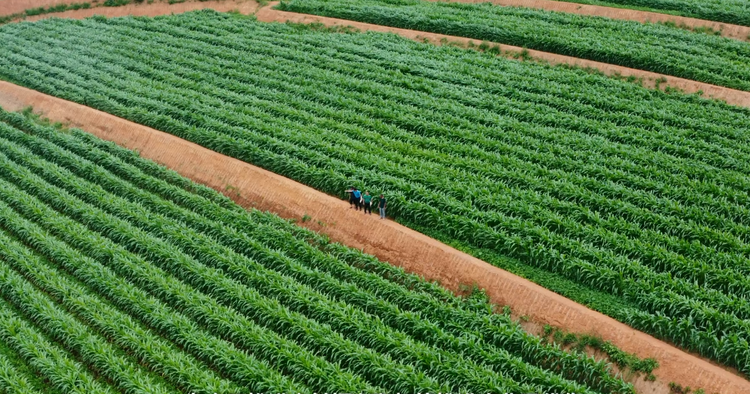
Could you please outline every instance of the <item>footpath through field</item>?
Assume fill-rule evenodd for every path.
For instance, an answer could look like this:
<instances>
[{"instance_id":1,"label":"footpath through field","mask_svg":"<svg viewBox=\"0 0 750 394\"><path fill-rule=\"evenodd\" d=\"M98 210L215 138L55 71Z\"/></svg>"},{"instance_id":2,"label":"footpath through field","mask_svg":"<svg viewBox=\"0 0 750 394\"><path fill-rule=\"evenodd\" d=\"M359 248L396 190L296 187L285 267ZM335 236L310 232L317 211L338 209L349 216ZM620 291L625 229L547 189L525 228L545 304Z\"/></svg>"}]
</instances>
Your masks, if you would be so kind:
<instances>
[{"instance_id":1,"label":"footpath through field","mask_svg":"<svg viewBox=\"0 0 750 394\"><path fill-rule=\"evenodd\" d=\"M2 0L0 3L0 16L10 15L23 12L28 9L54 6L60 4L67 4L79 2L83 2L83 0L11 0Z\"/></svg>"},{"instance_id":2,"label":"footpath through field","mask_svg":"<svg viewBox=\"0 0 750 394\"><path fill-rule=\"evenodd\" d=\"M500 47L503 56L511 58L523 53L534 60L547 62L554 65L561 64L598 70L608 76L633 77L642 81L645 87L653 88L658 86L662 88L671 87L689 94L701 93L702 97L721 100L736 106L750 107L750 92L743 91L667 75L605 63L546 52L521 48L516 46L494 43L488 45ZM427 41L439 45L444 42L465 46L474 45L479 45L481 41L468 38L378 25L341 19L276 10L272 8L279 2L274 2L265 7L258 9L255 14L259 21L266 22L320 23L326 26L350 26L363 31L373 31L393 33L417 41Z\"/></svg>"},{"instance_id":3,"label":"footpath through field","mask_svg":"<svg viewBox=\"0 0 750 394\"><path fill-rule=\"evenodd\" d=\"M449 2L462 3L485 3L489 2L501 6L515 6L576 14L590 16L597 16L615 19L635 21L643 23L669 22L690 28L708 28L721 33L722 36L745 41L750 40L750 27L687 17L678 16L653 12L611 7L550 0L447 0ZM427 1L437 2L446 0L426 0Z\"/></svg>"},{"instance_id":4,"label":"footpath through field","mask_svg":"<svg viewBox=\"0 0 750 394\"><path fill-rule=\"evenodd\" d=\"M34 21L53 17L79 19L90 17L96 15L102 15L107 17L130 16L151 16L174 14L204 9L212 9L220 12L237 11L243 14L252 14L260 5L254 0L219 0L203 1L191 0L181 3L169 4L167 0L158 0L152 3L131 3L123 6L111 7L105 6L38 15L27 17L23 21ZM18 13L30 8L41 7L47 7L58 4L68 4L82 2L86 0L11 0L9 4L2 4L4 0L0 0L0 16Z\"/></svg>"},{"instance_id":5,"label":"footpath through field","mask_svg":"<svg viewBox=\"0 0 750 394\"><path fill-rule=\"evenodd\" d=\"M666 392L666 382L678 382L683 385L723 394L750 393L750 382L720 367L685 352L523 279L391 221L380 221L377 215L367 216L350 209L346 202L291 180L168 134L124 120L97 110L4 82L0 82L0 107L13 111L30 106L50 119L81 128L99 137L138 151L141 156L165 165L183 175L226 194L242 206L271 211L285 218L301 219L305 215L311 217L303 225L328 235L332 240L360 249L390 263L399 265L430 280L436 280L453 291L458 291L461 284L475 284L484 289L494 303L510 306L516 315L527 315L533 322L557 326L569 331L598 335L626 351L642 357L655 357L661 365L655 372L664 389L650 392Z\"/></svg>"}]
</instances>

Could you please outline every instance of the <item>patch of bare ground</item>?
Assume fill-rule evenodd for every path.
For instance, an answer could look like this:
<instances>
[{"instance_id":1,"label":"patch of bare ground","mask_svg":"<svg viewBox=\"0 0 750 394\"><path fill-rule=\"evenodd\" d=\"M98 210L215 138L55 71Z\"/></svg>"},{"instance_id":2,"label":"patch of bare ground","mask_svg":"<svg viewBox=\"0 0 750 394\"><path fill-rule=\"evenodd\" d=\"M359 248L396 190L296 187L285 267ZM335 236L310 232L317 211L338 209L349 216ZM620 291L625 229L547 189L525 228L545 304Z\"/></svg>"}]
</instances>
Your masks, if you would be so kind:
<instances>
[{"instance_id":1,"label":"patch of bare ground","mask_svg":"<svg viewBox=\"0 0 750 394\"><path fill-rule=\"evenodd\" d=\"M485 3L489 2L501 6L513 6L530 8L592 16L597 16L615 19L635 21L643 23L650 22L673 23L678 26L694 29L699 28L707 28L720 33L724 37L742 40L748 40L750 35L750 27L686 17L672 15L655 12L644 11L602 6L547 0L426 0L436 2L441 1L467 3Z\"/></svg>"},{"instance_id":2,"label":"patch of bare ground","mask_svg":"<svg viewBox=\"0 0 750 394\"><path fill-rule=\"evenodd\" d=\"M736 106L750 107L750 92L743 91L647 71L562 55L496 43L488 43L489 46L499 48L501 55L510 58L522 57L555 65L565 65L595 70L609 76L615 76L623 78L629 77L642 82L643 87L664 89L670 88L689 94L700 93L702 97L707 98L721 100ZM426 41L437 45L448 44L466 47L472 46L478 48L482 42L468 38L378 25L333 18L275 10L271 7L276 3L271 3L268 7L260 8L255 14L259 21L272 22L319 23L328 26L350 26L363 31L374 31L394 33L413 40L422 42Z\"/></svg>"},{"instance_id":3,"label":"patch of bare ground","mask_svg":"<svg viewBox=\"0 0 750 394\"><path fill-rule=\"evenodd\" d=\"M10 15L20 13L28 9L54 6L60 4L68 4L88 1L90 0L0 0L0 16Z\"/></svg>"},{"instance_id":4,"label":"patch of bare ground","mask_svg":"<svg viewBox=\"0 0 750 394\"><path fill-rule=\"evenodd\" d=\"M623 350L644 358L653 356L661 365L654 372L657 382L644 382L641 377L633 381L642 393L657 394L668 393L668 382L676 382L684 386L705 389L707 393L735 394L750 393L750 382L722 368L661 341L532 283L389 220L379 220L377 215L369 216L350 209L346 202L291 180L176 137L96 110L5 82L0 82L0 107L14 111L29 106L54 121L81 128L99 137L138 151L141 156L162 164L185 176L226 194L244 207L252 207L273 212L285 218L301 219L306 214L312 219L302 224L325 234L333 240L358 249L431 280L436 280L453 291L460 292L462 286L475 284L486 291L493 303L510 306L517 316L526 315L532 331L546 324L571 332L595 335L611 342Z\"/></svg>"},{"instance_id":5,"label":"patch of bare ground","mask_svg":"<svg viewBox=\"0 0 750 394\"><path fill-rule=\"evenodd\" d=\"M53 17L80 19L98 15L109 17L128 16L154 16L188 12L203 9L211 9L222 12L237 11L243 14L252 14L258 9L259 5L255 0L216 0L208 1L188 0L182 3L170 4L165 0L156 0L150 3L146 0L141 3L132 3L122 6L113 7L95 6L91 8L44 14L23 18L26 21L33 21ZM21 0L17 2L35 4L14 12L6 12L4 7L0 5L0 15L9 15L30 8L54 5L61 3L69 4L83 2L87 0Z\"/></svg>"}]
</instances>

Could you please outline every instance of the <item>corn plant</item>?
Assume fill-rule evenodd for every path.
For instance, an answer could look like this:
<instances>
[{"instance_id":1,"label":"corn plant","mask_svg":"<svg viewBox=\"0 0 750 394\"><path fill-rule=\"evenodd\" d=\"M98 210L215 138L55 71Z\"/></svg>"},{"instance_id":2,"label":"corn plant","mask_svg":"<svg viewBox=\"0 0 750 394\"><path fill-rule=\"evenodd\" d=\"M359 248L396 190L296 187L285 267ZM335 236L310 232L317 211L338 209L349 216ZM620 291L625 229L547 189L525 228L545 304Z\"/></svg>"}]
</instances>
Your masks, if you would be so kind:
<instances>
[{"instance_id":1,"label":"corn plant","mask_svg":"<svg viewBox=\"0 0 750 394\"><path fill-rule=\"evenodd\" d=\"M0 305L0 322L1 326L0 335L5 343L15 350L18 355L36 372L43 376L53 387L64 392L77 393L100 393L112 394L117 393L107 383L96 380L86 368L75 360L57 345L49 341L25 320L14 312L4 300Z\"/></svg>"},{"instance_id":2,"label":"corn plant","mask_svg":"<svg viewBox=\"0 0 750 394\"><path fill-rule=\"evenodd\" d=\"M17 370L8 358L0 354L0 389L7 392L30 394L36 394L41 393L30 382L28 378Z\"/></svg>"}]
</instances>

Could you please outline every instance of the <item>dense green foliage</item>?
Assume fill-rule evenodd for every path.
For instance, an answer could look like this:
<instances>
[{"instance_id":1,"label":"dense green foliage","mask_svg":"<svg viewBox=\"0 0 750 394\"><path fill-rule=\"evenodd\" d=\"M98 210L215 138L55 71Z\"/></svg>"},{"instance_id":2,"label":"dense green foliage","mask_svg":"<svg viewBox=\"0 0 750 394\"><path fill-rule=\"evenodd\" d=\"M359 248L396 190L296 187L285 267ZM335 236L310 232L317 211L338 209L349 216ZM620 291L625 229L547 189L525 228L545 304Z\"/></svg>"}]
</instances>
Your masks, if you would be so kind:
<instances>
[{"instance_id":1,"label":"dense green foliage","mask_svg":"<svg viewBox=\"0 0 750 394\"><path fill-rule=\"evenodd\" d=\"M569 2L639 9L672 14L739 25L750 26L750 3L746 0L563 0Z\"/></svg>"},{"instance_id":2,"label":"dense green foliage","mask_svg":"<svg viewBox=\"0 0 750 394\"><path fill-rule=\"evenodd\" d=\"M651 24L516 7L495 6L490 3L476 4L436 2L417 0L293 0L279 4L280 9L297 12L314 14L389 26L460 36L512 45L625 66L743 90L750 91L750 43L713 35L701 34L660 24Z\"/></svg>"},{"instance_id":3,"label":"dense green foliage","mask_svg":"<svg viewBox=\"0 0 750 394\"><path fill-rule=\"evenodd\" d=\"M622 309L592 297L590 305L637 328L749 373L750 252L750 180L748 111L693 96L672 95L581 71L507 60L467 50L421 44L392 35L335 33L278 24L262 24L240 17L207 11L168 17L44 21L0 27L0 77L160 129L339 196L350 184L389 196L389 213L409 225L440 231L440 238L464 243L492 263L500 256L520 269L529 267L548 284L557 277L578 285L556 287L562 294L587 288L620 301ZM336 357L343 357L352 344L342 342ZM156 255L161 250L156 243L145 250ZM351 330L343 321L332 329Z\"/></svg>"},{"instance_id":4,"label":"dense green foliage","mask_svg":"<svg viewBox=\"0 0 750 394\"><path fill-rule=\"evenodd\" d=\"M485 298L459 299L443 289L341 245L326 243L323 237L266 213L245 211L215 193L199 187L120 148L75 130L68 134L33 122L24 116L0 111L0 367L0 392L13 392L162 393L327 392L506 392L633 393L633 387L614 377L608 365L577 352L566 352L526 333L506 315L495 314Z\"/></svg>"}]
</instances>

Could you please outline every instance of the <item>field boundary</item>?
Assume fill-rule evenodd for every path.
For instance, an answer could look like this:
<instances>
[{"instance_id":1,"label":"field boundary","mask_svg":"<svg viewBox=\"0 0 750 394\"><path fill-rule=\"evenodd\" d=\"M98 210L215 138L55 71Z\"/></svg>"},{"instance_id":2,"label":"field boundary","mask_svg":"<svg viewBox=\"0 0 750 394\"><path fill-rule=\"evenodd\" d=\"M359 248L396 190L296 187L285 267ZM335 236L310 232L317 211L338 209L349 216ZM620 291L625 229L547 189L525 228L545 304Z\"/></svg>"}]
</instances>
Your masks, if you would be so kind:
<instances>
[{"instance_id":1,"label":"field boundary","mask_svg":"<svg viewBox=\"0 0 750 394\"><path fill-rule=\"evenodd\" d=\"M571 332L592 334L610 341L623 350L643 358L654 357L661 365L654 373L663 385L673 381L685 386L705 389L707 393L733 393L750 392L750 382L720 367L565 298L531 282L482 261L389 220L381 222L377 215L367 216L350 209L346 202L286 178L233 158L220 154L179 138L94 109L5 82L0 82L0 106L12 112L30 106L50 120L81 128L99 137L137 151L143 157L167 166L184 176L222 192L244 207L252 207L273 212L283 217L300 220L305 215L310 219L300 224L327 235L334 241L362 250L431 280L436 280L453 291L459 291L462 284L475 284L485 289L492 302L510 306L516 314L528 316L534 322L556 326Z\"/></svg>"},{"instance_id":2,"label":"field boundary","mask_svg":"<svg viewBox=\"0 0 750 394\"><path fill-rule=\"evenodd\" d=\"M32 16L10 22L31 22L54 17L61 18L81 19L97 15L101 15L106 17L133 16L151 16L175 14L205 9L212 9L220 12L237 11L243 14L252 14L261 6L254 0L217 0L203 1L193 0L180 3L170 4L165 1L154 2L150 4L146 3L131 3L126 5L114 7L95 7L86 9L72 10L56 13L50 13ZM70 0L76 2L81 0Z\"/></svg>"},{"instance_id":3,"label":"field boundary","mask_svg":"<svg viewBox=\"0 0 750 394\"><path fill-rule=\"evenodd\" d=\"M695 18L679 16L657 12L584 4L550 0L447 0L447 2L460 3L485 3L489 2L501 6L513 6L561 12L589 16L598 16L613 19L634 21L642 23L660 23L669 22L681 27L696 28L709 28L716 32L720 32L723 37L746 41L750 40L750 27ZM433 2L446 2L446 0L425 0Z\"/></svg>"}]
</instances>

